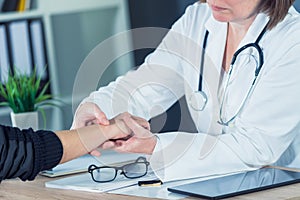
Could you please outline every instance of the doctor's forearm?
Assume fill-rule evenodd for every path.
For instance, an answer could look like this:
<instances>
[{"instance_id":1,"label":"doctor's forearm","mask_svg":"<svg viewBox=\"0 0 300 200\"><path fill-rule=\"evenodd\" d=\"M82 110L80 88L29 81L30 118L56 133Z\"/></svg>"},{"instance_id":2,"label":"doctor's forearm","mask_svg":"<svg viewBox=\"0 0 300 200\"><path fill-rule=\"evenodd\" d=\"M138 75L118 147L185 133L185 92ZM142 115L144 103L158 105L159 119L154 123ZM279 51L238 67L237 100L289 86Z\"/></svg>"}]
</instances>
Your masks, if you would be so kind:
<instances>
[{"instance_id":1,"label":"doctor's forearm","mask_svg":"<svg viewBox=\"0 0 300 200\"><path fill-rule=\"evenodd\" d=\"M158 144L157 144L153 153L149 160L151 167L156 175L158 177L164 182L207 176L219 174L225 174L240 171L256 169L255 167L249 166L242 161L230 148L216 137L204 134L193 134L182 132L178 132L177 134L171 133L166 133L159 135ZM178 169L180 169L180 173L178 173Z\"/></svg>"}]
</instances>

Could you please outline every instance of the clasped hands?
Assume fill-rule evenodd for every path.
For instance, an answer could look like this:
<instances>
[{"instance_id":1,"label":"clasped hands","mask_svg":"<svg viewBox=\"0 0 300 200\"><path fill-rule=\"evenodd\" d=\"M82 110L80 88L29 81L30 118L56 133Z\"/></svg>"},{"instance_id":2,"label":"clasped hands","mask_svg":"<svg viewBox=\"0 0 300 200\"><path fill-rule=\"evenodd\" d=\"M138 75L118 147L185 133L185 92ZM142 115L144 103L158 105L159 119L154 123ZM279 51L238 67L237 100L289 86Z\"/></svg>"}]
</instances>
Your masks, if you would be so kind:
<instances>
[{"instance_id":1,"label":"clasped hands","mask_svg":"<svg viewBox=\"0 0 300 200\"><path fill-rule=\"evenodd\" d=\"M107 139L107 140L99 146L102 149L112 149L118 152L126 152L135 153L152 154L153 151L156 144L156 138L150 131L150 124L144 119L139 117L133 116L127 112L120 114L114 118L109 121L104 113L96 104L87 102L81 105L77 111L72 125L72 129L88 126L94 124L98 124L105 127L105 132L104 133ZM89 153L95 156L100 156L100 152L96 149Z\"/></svg>"}]
</instances>

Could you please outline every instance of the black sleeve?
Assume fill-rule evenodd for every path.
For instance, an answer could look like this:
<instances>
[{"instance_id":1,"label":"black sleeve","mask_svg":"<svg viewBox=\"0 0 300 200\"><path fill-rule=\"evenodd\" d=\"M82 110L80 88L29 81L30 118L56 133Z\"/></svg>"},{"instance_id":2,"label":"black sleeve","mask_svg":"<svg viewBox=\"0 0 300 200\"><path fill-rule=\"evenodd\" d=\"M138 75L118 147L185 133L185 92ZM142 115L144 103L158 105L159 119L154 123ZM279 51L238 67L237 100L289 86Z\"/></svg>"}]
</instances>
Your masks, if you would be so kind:
<instances>
[{"instance_id":1,"label":"black sleeve","mask_svg":"<svg viewBox=\"0 0 300 200\"><path fill-rule=\"evenodd\" d=\"M63 148L61 142L57 136L53 132L49 131L36 131L36 132L31 129L25 130L21 130L17 128L8 127L0 125L0 181L6 179L19 177L22 181L29 180L33 180L39 172L43 170L50 169L58 164L62 157L63 152Z\"/></svg>"}]
</instances>

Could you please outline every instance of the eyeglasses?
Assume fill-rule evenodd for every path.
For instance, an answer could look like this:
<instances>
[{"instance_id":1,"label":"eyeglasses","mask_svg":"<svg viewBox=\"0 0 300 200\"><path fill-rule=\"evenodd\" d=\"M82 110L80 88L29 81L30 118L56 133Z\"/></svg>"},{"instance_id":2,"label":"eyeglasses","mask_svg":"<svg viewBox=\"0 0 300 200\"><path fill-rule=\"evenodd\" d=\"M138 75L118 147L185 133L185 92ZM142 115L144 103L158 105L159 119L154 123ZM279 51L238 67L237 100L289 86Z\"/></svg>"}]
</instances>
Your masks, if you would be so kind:
<instances>
[{"instance_id":1,"label":"eyeglasses","mask_svg":"<svg viewBox=\"0 0 300 200\"><path fill-rule=\"evenodd\" d=\"M126 178L133 179L142 177L146 175L148 171L148 167L150 163L147 161L145 157L138 157L135 162L124 165L120 167L107 166L103 166L99 167L95 165L90 165L88 168L88 172L91 174L92 178L95 182L101 183L108 182L115 180L118 171L121 170L121 174L125 176Z\"/></svg>"}]
</instances>

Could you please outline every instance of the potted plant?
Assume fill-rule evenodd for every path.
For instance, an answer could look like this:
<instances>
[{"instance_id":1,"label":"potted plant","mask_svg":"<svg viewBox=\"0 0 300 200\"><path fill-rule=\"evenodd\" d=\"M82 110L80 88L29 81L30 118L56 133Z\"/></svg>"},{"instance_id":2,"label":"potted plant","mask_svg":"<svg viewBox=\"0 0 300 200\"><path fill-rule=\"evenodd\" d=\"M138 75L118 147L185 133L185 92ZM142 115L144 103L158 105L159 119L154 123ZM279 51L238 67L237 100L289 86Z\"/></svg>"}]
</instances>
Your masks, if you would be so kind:
<instances>
[{"instance_id":1,"label":"potted plant","mask_svg":"<svg viewBox=\"0 0 300 200\"><path fill-rule=\"evenodd\" d=\"M18 127L22 129L31 127L35 130L39 129L38 128L38 111L42 111L41 112L45 124L45 111L40 107L47 105L52 105L59 106L53 102L52 95L46 93L49 86L49 82L42 86L41 81L41 77L37 78L35 69L31 75L23 74L14 69L13 73L9 73L8 78L4 85L0 83L0 95L5 100L0 103L0 106L9 106L12 110L11 115L12 125Z\"/></svg>"}]
</instances>

